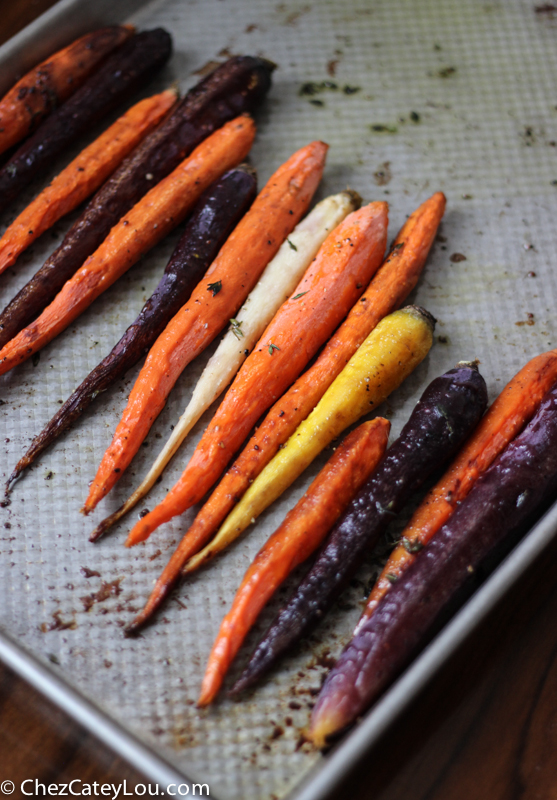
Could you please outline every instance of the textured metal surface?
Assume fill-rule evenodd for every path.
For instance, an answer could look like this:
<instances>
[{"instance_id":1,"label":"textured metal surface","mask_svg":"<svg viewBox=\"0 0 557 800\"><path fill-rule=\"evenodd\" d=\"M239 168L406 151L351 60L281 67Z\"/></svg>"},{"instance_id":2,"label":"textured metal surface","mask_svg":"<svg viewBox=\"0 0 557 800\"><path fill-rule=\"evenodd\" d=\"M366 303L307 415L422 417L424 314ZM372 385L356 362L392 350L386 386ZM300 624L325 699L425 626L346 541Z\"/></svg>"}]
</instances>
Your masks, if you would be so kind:
<instances>
[{"instance_id":1,"label":"textured metal surface","mask_svg":"<svg viewBox=\"0 0 557 800\"><path fill-rule=\"evenodd\" d=\"M142 7L131 19L144 27L163 25L173 33L176 51L169 67L150 87L153 91L177 80L183 90L198 80L193 71L230 53L261 53L279 65L268 102L257 118L259 134L251 156L262 183L293 150L318 137L332 145L319 197L350 185L367 199L389 200L392 237L410 211L439 188L448 196L448 211L425 273L412 298L438 317L437 341L429 357L381 410L391 418L395 437L427 381L461 359L478 357L492 397L531 356L556 345L554 252L557 193L557 116L555 95L557 16L536 12L532 3L419 0L283 3L242 0L158 0ZM127 474L92 519L81 518L78 509L118 420L137 369L97 402L74 430L57 443L14 489L12 504L0 513L0 625L122 724L195 777L208 781L216 796L242 798L284 796L320 758L307 744L297 747L326 664L349 637L376 564L366 565L330 618L261 687L239 703L222 698L212 709L195 709L202 671L218 626L254 553L301 493L320 465L315 464L236 546L180 589L157 624L135 640L123 639L122 627L139 607L195 510L158 530L147 543L129 552L122 547L129 520L94 547L86 539L95 522L117 507L143 475L184 406L206 359L202 356L185 372ZM3 475L7 475L32 437L93 366L109 351L155 286L177 236L159 245L42 353L38 363L29 362L0 379L0 439ZM1 301L5 304L51 252L69 223L59 224L36 243L0 281ZM150 509L175 482L210 416L206 415L147 502ZM265 612L232 673L233 679L284 593ZM301 95L302 85L326 81L337 85ZM36 184L7 216L14 216L42 184Z\"/></svg>"}]
</instances>

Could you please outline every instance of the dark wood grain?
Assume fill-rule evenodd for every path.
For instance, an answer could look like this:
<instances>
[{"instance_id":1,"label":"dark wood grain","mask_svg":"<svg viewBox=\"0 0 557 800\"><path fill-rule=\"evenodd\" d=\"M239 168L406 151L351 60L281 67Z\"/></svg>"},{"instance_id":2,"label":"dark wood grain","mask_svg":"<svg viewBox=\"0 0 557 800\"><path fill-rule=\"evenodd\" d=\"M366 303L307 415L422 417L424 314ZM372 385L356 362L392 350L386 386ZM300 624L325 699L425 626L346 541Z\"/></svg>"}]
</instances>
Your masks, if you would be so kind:
<instances>
[{"instance_id":1,"label":"dark wood grain","mask_svg":"<svg viewBox=\"0 0 557 800\"><path fill-rule=\"evenodd\" d=\"M126 779L128 790L133 792L136 783L147 782L139 773L117 757L107 748L77 725L66 715L17 677L14 673L2 666L0 670L0 782L10 779L18 788L26 779L36 779L46 786L52 783L69 783L73 780L80 780L84 783L122 783ZM17 787L12 797L24 796ZM26 786L27 791L34 789L32 784Z\"/></svg>"},{"instance_id":2,"label":"dark wood grain","mask_svg":"<svg viewBox=\"0 0 557 800\"><path fill-rule=\"evenodd\" d=\"M356 800L556 800L557 796L557 542L537 563L470 638L376 746L335 797ZM0 665L0 781L10 779L18 786L25 778L36 778L43 783L68 782L77 777L84 782L120 782L127 779L129 788L145 779L7 669ZM52 0L0 0L0 43L53 4ZM12 797L22 797L18 788Z\"/></svg>"},{"instance_id":3,"label":"dark wood grain","mask_svg":"<svg viewBox=\"0 0 557 800\"><path fill-rule=\"evenodd\" d=\"M55 4L56 0L0 0L0 45L6 41L41 14Z\"/></svg>"}]
</instances>

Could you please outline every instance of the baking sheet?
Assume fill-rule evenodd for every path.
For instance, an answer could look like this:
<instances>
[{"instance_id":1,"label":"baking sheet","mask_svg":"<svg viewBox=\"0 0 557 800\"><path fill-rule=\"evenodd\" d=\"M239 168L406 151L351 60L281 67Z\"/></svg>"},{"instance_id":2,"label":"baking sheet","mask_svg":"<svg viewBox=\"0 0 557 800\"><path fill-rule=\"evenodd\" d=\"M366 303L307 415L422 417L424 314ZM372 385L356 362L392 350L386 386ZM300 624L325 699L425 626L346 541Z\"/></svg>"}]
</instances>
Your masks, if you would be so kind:
<instances>
[{"instance_id":1,"label":"baking sheet","mask_svg":"<svg viewBox=\"0 0 557 800\"><path fill-rule=\"evenodd\" d=\"M143 4L125 18L144 27L162 25L173 32L176 51L168 68L148 88L153 92L176 80L184 90L197 81L200 67L233 53L257 53L279 64L268 103L257 116L259 135L251 155L262 185L278 164L310 139L321 138L331 145L325 177L318 198L349 185L368 199L389 200L392 236L415 207L436 189L448 196L448 211L425 273L412 297L438 317L437 341L429 357L380 411L391 419L395 437L427 382L460 359L478 357L492 398L529 358L555 345L554 216L557 190L556 113L554 94L557 18L525 2L389 2L251 3L246 0L159 0ZM75 429L46 454L17 486L0 520L0 586L5 602L0 617L1 627L126 728L190 775L208 781L216 797L264 798L284 795L323 759L299 739L329 657L336 656L349 637L377 563L365 564L349 592L320 629L261 687L239 703L222 699L212 710L195 709L202 670L221 619L252 556L316 474L322 460L222 558L184 585L167 606L162 620L136 640L123 639L122 627L140 605L196 510L158 530L147 544L128 552L121 546L130 521L94 547L86 539L95 522L117 507L139 481L184 406L207 357L201 357L185 372L128 473L94 516L86 520L77 513L122 410L138 368L96 404ZM177 238L176 233L149 254L42 353L39 363L28 363L0 379L0 439L4 452L2 471L6 477L31 438L94 365L109 351L155 286ZM0 300L5 304L43 262L72 220L41 238L2 279ZM150 509L175 482L211 414L195 428L186 447L147 500ZM233 679L292 581L268 609L238 660ZM304 84L336 83L314 94L300 93ZM13 206L13 217L46 179Z\"/></svg>"}]
</instances>

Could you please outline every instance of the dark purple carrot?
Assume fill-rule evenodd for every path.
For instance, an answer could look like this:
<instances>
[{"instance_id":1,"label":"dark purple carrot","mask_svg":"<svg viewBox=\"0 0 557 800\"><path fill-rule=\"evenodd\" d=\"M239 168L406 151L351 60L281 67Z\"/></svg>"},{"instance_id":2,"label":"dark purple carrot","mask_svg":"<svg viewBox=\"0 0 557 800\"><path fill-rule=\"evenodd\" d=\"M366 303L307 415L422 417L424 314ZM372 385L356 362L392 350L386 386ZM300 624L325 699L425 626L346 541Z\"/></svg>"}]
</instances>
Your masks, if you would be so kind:
<instances>
[{"instance_id":1,"label":"dark purple carrot","mask_svg":"<svg viewBox=\"0 0 557 800\"><path fill-rule=\"evenodd\" d=\"M57 412L40 434L35 437L26 453L16 466L6 485L6 494L12 484L43 450L55 441L89 406L98 394L106 390L147 352L171 319L187 300L235 226L256 197L256 173L249 167L242 166L228 172L217 181L201 196L155 291L138 316L109 354L84 380Z\"/></svg>"},{"instance_id":2,"label":"dark purple carrot","mask_svg":"<svg viewBox=\"0 0 557 800\"><path fill-rule=\"evenodd\" d=\"M169 174L205 138L228 121L245 112L251 111L262 101L270 86L274 64L263 59L249 56L238 56L230 59L190 90L169 117L139 145L93 198L82 215L71 228L58 248L0 315L0 349L37 318L84 262L100 245L114 225L157 183Z\"/></svg>"},{"instance_id":3,"label":"dark purple carrot","mask_svg":"<svg viewBox=\"0 0 557 800\"><path fill-rule=\"evenodd\" d=\"M288 602L280 611L268 631L255 650L246 668L231 691L235 694L250 686L276 662L279 657L319 622L362 562L365 555L411 495L427 477L457 450L482 416L487 404L486 385L475 364L463 362L429 384L399 436L334 528L313 565Z\"/></svg>"},{"instance_id":4,"label":"dark purple carrot","mask_svg":"<svg viewBox=\"0 0 557 800\"><path fill-rule=\"evenodd\" d=\"M419 554L401 578L393 586L344 651L323 687L312 717L311 735L316 744L323 746L328 738L351 724L397 676L446 618L473 588L476 570L491 566L495 557L508 550L536 512L557 491L557 383L545 397L536 415L522 433L512 441L494 463L480 478L449 520Z\"/></svg>"},{"instance_id":5,"label":"dark purple carrot","mask_svg":"<svg viewBox=\"0 0 557 800\"><path fill-rule=\"evenodd\" d=\"M172 48L171 37L164 29L159 28L132 36L118 50L108 57L102 66L64 103L43 122L32 136L23 143L0 171L0 211L4 211L32 179L51 165L52 161L63 153L66 147L72 143L141 86L155 71L163 66L170 56Z\"/></svg>"}]
</instances>

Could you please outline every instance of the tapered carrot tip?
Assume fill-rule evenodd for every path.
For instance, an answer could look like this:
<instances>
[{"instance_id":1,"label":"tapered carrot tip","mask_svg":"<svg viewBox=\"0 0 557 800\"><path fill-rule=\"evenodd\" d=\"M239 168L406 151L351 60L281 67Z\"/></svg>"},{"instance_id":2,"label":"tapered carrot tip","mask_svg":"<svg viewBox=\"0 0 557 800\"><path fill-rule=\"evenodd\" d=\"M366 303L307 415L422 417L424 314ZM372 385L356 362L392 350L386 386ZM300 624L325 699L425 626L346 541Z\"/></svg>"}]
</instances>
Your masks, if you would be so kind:
<instances>
[{"instance_id":1,"label":"tapered carrot tip","mask_svg":"<svg viewBox=\"0 0 557 800\"><path fill-rule=\"evenodd\" d=\"M351 707L354 702L347 691L346 680L342 674L336 674L327 683L327 691L322 693L312 714L308 737L320 750L331 744L331 739L342 731L353 717L351 713Z\"/></svg>"},{"instance_id":2,"label":"tapered carrot tip","mask_svg":"<svg viewBox=\"0 0 557 800\"><path fill-rule=\"evenodd\" d=\"M218 692L226 672L226 667L223 668L219 660L215 659L214 663L209 665L203 678L200 695L196 705L199 707L204 707L212 703ZM221 642L221 648L227 647L227 642Z\"/></svg>"},{"instance_id":3,"label":"tapered carrot tip","mask_svg":"<svg viewBox=\"0 0 557 800\"><path fill-rule=\"evenodd\" d=\"M125 544L126 547L131 547L147 539L154 530L161 524L171 518L169 517L162 519L157 507L134 525L127 538Z\"/></svg>"}]
</instances>

